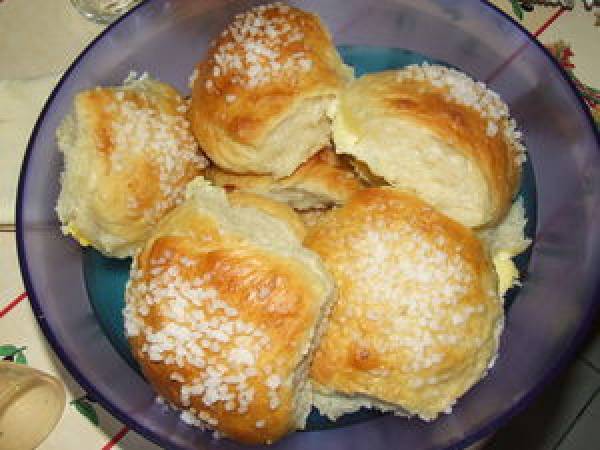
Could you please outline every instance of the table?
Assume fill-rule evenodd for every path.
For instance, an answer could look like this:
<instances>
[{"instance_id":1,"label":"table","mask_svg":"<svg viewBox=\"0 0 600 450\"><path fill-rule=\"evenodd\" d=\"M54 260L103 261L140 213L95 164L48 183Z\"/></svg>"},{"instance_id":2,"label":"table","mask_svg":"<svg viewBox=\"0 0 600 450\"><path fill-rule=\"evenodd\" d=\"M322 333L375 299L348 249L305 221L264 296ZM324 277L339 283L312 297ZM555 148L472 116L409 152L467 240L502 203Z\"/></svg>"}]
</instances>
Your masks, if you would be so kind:
<instances>
[{"instance_id":1,"label":"table","mask_svg":"<svg viewBox=\"0 0 600 450\"><path fill-rule=\"evenodd\" d=\"M66 371L48 345L33 317L21 279L16 255L14 225L9 219L0 225L0 346L26 347L23 353L30 365L60 377L67 387L69 403L59 425L41 446L41 450L79 450L83 441L86 449L111 449L146 450L159 448L120 423L99 405L92 402ZM600 322L589 342L569 369L547 389L541 399L499 431L485 447L492 449L591 449L600 446L600 371ZM56 78L78 54L103 28L80 17L67 0L0 0L0 80L25 79L47 76ZM600 88L600 61L598 47L600 40L600 7L588 12L579 3L573 11L555 7L535 6L533 11L524 13L522 23L543 43L552 47L560 61L585 85ZM9 180L14 191L18 168L1 159L0 178ZM495 0L494 4L511 15L515 15L509 0ZM600 102L596 102L594 111L600 123ZM0 210L13 207L10 202L0 203Z\"/></svg>"}]
</instances>

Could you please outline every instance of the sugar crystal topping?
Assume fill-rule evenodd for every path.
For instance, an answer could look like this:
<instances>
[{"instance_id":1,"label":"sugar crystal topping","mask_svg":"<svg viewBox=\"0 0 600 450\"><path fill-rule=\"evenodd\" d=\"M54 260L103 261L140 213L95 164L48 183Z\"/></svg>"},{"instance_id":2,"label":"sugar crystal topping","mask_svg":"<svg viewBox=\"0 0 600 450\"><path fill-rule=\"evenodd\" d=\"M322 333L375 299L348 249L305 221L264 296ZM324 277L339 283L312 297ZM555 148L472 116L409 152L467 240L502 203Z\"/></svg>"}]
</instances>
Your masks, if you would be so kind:
<instances>
[{"instance_id":1,"label":"sugar crystal topping","mask_svg":"<svg viewBox=\"0 0 600 450\"><path fill-rule=\"evenodd\" d=\"M141 89L135 91L126 87L124 90L117 90L111 101L106 107L107 112L114 118L110 123L110 137L113 150L110 154L112 171L121 172L131 169L127 162L129 158L143 157L155 169L158 176L157 184L160 190L161 196L155 200L153 204L142 212L144 220L149 223L154 223L169 209L183 201L186 181L192 171L205 167L208 163L198 150L198 146L189 129L189 123L183 114L187 108L185 100L180 97L176 98L175 114L167 113L155 105L153 98ZM139 205L135 197L131 195L126 201L133 214ZM144 79L134 82L142 88ZM127 85L132 85L132 81L128 81Z\"/></svg>"},{"instance_id":2,"label":"sugar crystal topping","mask_svg":"<svg viewBox=\"0 0 600 450\"><path fill-rule=\"evenodd\" d=\"M271 4L258 6L244 13L236 15L234 21L223 31L209 63L209 77L205 82L206 89L210 91L215 88L215 84L221 77L230 76L230 81L245 88L253 88L289 73L297 72L304 73L312 70L313 62L304 43L303 20L300 13L283 4L278 2Z\"/></svg>"},{"instance_id":3,"label":"sugar crystal topping","mask_svg":"<svg viewBox=\"0 0 600 450\"><path fill-rule=\"evenodd\" d=\"M200 421L214 428L219 422L206 411L196 411L190 407L194 398L207 408L220 403L226 411L244 415L253 403L256 393L253 385L258 379L263 381L270 409L276 409L280 406L279 390L282 385L282 379L272 366L261 367L258 363L262 351L270 347L270 339L263 329L240 318L238 310L228 304L210 283L214 276L210 271L191 279L182 276L183 267L189 267L195 264L191 259L168 250L160 257L151 259L145 271L138 268L138 257L134 258L126 293L126 304L124 313L127 337L144 336L144 343L140 350L152 361L174 366L169 379L180 383L180 402L187 410L181 418L194 426ZM154 326L146 324L146 319L150 314L150 308L158 308L161 320L153 322Z\"/></svg>"},{"instance_id":4,"label":"sugar crystal topping","mask_svg":"<svg viewBox=\"0 0 600 450\"><path fill-rule=\"evenodd\" d=\"M486 134L490 137L495 137L499 130L502 130L504 139L516 149L515 162L518 166L526 160L525 148L521 141L522 133L517 129L515 120L510 117L509 108L497 93L487 88L484 82L477 82L461 72L451 68L424 63L423 65L411 65L397 72L397 79L400 83L405 80L427 81L435 87L447 89L446 98L450 101L473 108L487 121Z\"/></svg>"},{"instance_id":5,"label":"sugar crystal topping","mask_svg":"<svg viewBox=\"0 0 600 450\"><path fill-rule=\"evenodd\" d=\"M462 300L470 292L476 275L462 256L462 247L440 236L432 242L419 227L410 222L384 220L379 214L384 205L370 205L374 210L366 218L360 229L346 236L340 247L344 249L333 256L332 269L337 272L336 278L345 280L347 296L337 307L334 320L341 333L350 333L357 342L366 339L358 334L361 327L350 322L365 323L378 322L378 329L396 331L388 333L379 333L367 338L381 353L400 352L406 355L404 366L398 369L414 374L442 363L445 357L442 347L455 345L459 340L460 328L466 327L471 316L484 313L486 307L482 304L475 307Z\"/></svg>"}]
</instances>

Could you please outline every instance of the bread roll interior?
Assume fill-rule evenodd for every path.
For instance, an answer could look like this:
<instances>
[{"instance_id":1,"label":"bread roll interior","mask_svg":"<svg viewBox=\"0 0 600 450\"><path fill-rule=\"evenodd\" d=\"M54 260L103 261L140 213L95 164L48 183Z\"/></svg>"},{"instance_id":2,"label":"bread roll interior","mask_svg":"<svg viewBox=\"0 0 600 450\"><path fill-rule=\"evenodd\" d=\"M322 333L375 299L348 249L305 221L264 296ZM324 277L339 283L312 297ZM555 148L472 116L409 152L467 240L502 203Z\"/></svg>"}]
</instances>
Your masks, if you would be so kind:
<instances>
[{"instance_id":1,"label":"bread roll interior","mask_svg":"<svg viewBox=\"0 0 600 450\"><path fill-rule=\"evenodd\" d=\"M497 223L506 215L519 185L521 165L525 157L525 149L520 141L521 133L516 130L514 120L510 118L508 108L498 95L458 71L439 66L423 65L365 75L351 83L340 96L333 124L333 137L337 152L349 155L356 161L354 165L363 178L377 185L385 184L411 191L448 216L469 227L480 227Z\"/></svg>"},{"instance_id":2,"label":"bread roll interior","mask_svg":"<svg viewBox=\"0 0 600 450\"><path fill-rule=\"evenodd\" d=\"M289 176L304 162L331 141L331 119L328 114L333 107L340 90L353 76L352 69L344 65L325 26L315 14L282 4L259 5L236 17L215 40L206 57L199 62L192 78L192 100L189 114L193 132L203 149L214 163L224 170L240 174L261 174L281 178Z\"/></svg>"}]
</instances>

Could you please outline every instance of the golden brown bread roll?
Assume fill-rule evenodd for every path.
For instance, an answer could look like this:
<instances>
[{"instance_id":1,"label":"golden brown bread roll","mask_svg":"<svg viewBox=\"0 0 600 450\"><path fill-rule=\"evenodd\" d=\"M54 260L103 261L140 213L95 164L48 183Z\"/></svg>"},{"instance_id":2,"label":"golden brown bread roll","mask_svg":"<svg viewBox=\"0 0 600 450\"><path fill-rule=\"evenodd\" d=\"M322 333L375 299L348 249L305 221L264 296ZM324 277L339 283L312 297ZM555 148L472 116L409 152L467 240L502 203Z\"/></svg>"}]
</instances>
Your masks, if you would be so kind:
<instances>
[{"instance_id":1,"label":"golden brown bread roll","mask_svg":"<svg viewBox=\"0 0 600 450\"><path fill-rule=\"evenodd\" d=\"M303 162L330 142L331 124L327 114L334 102L339 91L352 76L352 71L343 64L324 25L316 15L278 3L256 7L237 16L215 41L206 58L200 61L192 78L192 100L189 115L196 138L209 157L221 168L237 173L271 174L277 178L288 176Z\"/></svg>"},{"instance_id":2,"label":"golden brown bread roll","mask_svg":"<svg viewBox=\"0 0 600 450\"><path fill-rule=\"evenodd\" d=\"M275 441L291 430L303 427L310 408L310 391L307 381L308 365L334 290L333 284L316 255L302 247L298 238L286 223L256 209L230 205L222 189L213 187L201 181L191 183L189 199L164 218L134 261L126 291L125 325L132 351L147 379L161 396L183 410L182 417L186 422L215 429L227 436L241 442L255 444Z\"/></svg>"},{"instance_id":3,"label":"golden brown bread roll","mask_svg":"<svg viewBox=\"0 0 600 450\"><path fill-rule=\"evenodd\" d=\"M326 147L303 164L290 176L278 179L268 175L259 175L237 174L225 171L215 166L208 168L204 176L215 184L226 188L252 192L263 195L288 204L297 210L320 209L343 204L356 192L365 187L363 182L356 176L351 167L340 158L330 147Z\"/></svg>"},{"instance_id":4,"label":"golden brown bread roll","mask_svg":"<svg viewBox=\"0 0 600 450\"><path fill-rule=\"evenodd\" d=\"M476 227L499 221L508 211L520 180L520 167L525 158L519 132L515 130L515 121L510 118L508 108L498 95L458 71L439 66L424 65L366 75L352 82L340 96L333 127L333 134L337 152L349 154L363 164L358 166L364 178L412 191L450 217L470 227Z\"/></svg>"},{"instance_id":5,"label":"golden brown bread roll","mask_svg":"<svg viewBox=\"0 0 600 450\"><path fill-rule=\"evenodd\" d=\"M338 298L312 364L311 374L315 387L315 405L325 414L333 418L364 405L432 419L441 412L449 410L455 401L486 373L496 354L503 321L502 302L496 291L496 277L492 266L480 242L471 230L446 217L413 195L390 188L373 188L360 191L348 204L329 213L323 221L309 231L305 245L320 255L336 282L338 289Z\"/></svg>"},{"instance_id":6,"label":"golden brown bread roll","mask_svg":"<svg viewBox=\"0 0 600 450\"><path fill-rule=\"evenodd\" d=\"M187 183L201 172L206 162L189 130L189 124L185 117L186 104L174 88L164 83L148 79L128 80L123 87L96 88L78 93L75 98L73 110L63 121L57 132L59 149L64 155L65 166L61 176L61 189L56 209L65 234L70 234L83 245L90 245L108 256L123 257L132 255L143 243L157 221L182 200Z\"/></svg>"}]
</instances>

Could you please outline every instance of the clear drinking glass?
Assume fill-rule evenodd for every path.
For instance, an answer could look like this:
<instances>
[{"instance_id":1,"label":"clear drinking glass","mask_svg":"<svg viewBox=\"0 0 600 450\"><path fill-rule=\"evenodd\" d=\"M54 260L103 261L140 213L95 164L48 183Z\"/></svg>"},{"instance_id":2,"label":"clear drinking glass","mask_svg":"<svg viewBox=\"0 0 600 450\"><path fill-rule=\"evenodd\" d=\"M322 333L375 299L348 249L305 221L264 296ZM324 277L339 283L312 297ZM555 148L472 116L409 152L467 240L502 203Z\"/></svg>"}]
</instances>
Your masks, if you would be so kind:
<instances>
[{"instance_id":1,"label":"clear drinking glass","mask_svg":"<svg viewBox=\"0 0 600 450\"><path fill-rule=\"evenodd\" d=\"M85 17L90 20L102 24L109 24L126 12L134 6L143 0L71 0L71 2L76 9Z\"/></svg>"}]
</instances>

